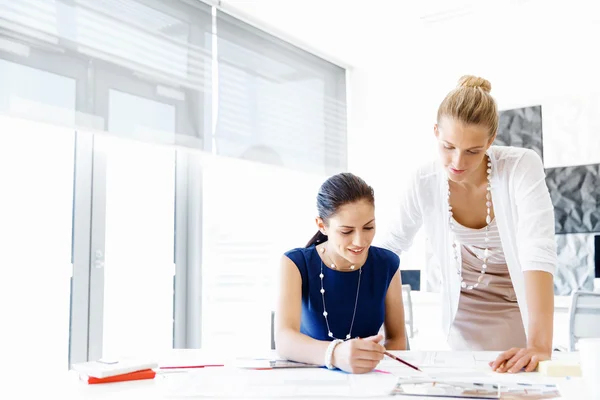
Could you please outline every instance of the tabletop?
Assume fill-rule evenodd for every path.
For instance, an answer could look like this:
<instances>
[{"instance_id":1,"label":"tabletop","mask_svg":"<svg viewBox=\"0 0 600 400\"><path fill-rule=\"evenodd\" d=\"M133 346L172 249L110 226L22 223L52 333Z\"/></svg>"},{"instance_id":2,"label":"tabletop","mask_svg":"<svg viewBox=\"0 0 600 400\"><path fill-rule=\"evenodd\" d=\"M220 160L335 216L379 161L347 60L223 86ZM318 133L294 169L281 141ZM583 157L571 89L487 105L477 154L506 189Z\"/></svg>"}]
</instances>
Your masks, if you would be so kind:
<instances>
[{"instance_id":1,"label":"tabletop","mask_svg":"<svg viewBox=\"0 0 600 400\"><path fill-rule=\"evenodd\" d=\"M61 373L33 374L23 373L0 386L1 398L48 399L58 396L62 399L132 399L205 398L283 398L306 399L325 398L329 399L344 398L416 398L389 395L399 377L417 377L419 373L390 358L383 359L376 371L360 375L349 374L339 371L331 371L323 368L262 370L258 371L239 368L234 365L234 359L201 350L179 350L166 352L157 361L161 367L215 364L225 366L182 370L172 369L158 369L156 379L93 385L89 385L79 379L75 372ZM433 352L411 351L393 351L392 353L417 366L428 376L451 381L466 381L533 384L541 383L558 385L563 399L581 399L581 378L549 378L537 373L499 374L491 371L487 363L495 358L499 352L467 352L439 351ZM578 353L554 353L553 359L578 360ZM257 357L275 357L272 353ZM425 400L429 397L417 397Z\"/></svg>"}]
</instances>

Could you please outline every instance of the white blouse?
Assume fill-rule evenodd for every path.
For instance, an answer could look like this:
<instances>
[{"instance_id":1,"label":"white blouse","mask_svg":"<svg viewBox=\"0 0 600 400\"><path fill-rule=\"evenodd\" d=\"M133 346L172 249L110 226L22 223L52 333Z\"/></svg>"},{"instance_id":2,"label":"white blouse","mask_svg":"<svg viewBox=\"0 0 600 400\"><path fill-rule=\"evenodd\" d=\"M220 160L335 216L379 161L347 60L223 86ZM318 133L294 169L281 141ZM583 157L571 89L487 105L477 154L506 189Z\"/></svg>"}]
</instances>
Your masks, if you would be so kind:
<instances>
[{"instance_id":1,"label":"white blouse","mask_svg":"<svg viewBox=\"0 0 600 400\"><path fill-rule=\"evenodd\" d=\"M500 239L526 331L528 326L528 311L525 293L524 271L537 270L554 274L557 259L554 223L554 210L545 180L545 173L541 159L533 150L504 146L491 146L487 152L492 163L491 184L492 201ZM403 194L390 232L384 236L380 245L399 254L409 249L416 233L424 225L426 235L432 245L435 258L441 267L442 279L441 303L443 308L443 327L447 336L457 311L461 288L460 277L455 273L447 202L447 173L438 160L422 166L413 177Z\"/></svg>"}]
</instances>

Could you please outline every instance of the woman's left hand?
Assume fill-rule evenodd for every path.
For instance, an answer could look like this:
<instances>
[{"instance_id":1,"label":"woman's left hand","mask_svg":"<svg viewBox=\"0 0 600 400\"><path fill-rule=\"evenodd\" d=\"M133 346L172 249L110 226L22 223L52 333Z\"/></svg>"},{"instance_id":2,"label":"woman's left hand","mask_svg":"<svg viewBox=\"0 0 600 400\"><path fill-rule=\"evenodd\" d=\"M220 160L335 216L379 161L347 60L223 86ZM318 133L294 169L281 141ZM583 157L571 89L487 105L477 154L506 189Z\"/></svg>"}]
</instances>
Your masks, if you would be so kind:
<instances>
[{"instance_id":1,"label":"woman's left hand","mask_svg":"<svg viewBox=\"0 0 600 400\"><path fill-rule=\"evenodd\" d=\"M493 371L501 373L507 372L510 373L518 373L525 367L525 372L531 372L536 369L540 361L548 360L552 357L548 352L538 348L529 347L531 348L513 348L500 354L495 361L489 363Z\"/></svg>"}]
</instances>

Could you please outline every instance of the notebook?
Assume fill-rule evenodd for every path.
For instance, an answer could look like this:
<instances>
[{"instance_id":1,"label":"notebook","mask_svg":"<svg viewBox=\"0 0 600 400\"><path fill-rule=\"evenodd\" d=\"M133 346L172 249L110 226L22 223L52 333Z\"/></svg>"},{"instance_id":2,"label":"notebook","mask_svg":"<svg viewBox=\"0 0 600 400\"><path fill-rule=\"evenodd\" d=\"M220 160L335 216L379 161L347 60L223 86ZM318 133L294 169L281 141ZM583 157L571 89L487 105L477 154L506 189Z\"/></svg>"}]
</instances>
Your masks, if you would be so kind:
<instances>
[{"instance_id":1,"label":"notebook","mask_svg":"<svg viewBox=\"0 0 600 400\"><path fill-rule=\"evenodd\" d=\"M134 372L144 370L158 368L158 363L149 360L133 359L121 359L123 360L106 361L102 360L71 364L73 370L83 375L96 378L105 378Z\"/></svg>"}]
</instances>

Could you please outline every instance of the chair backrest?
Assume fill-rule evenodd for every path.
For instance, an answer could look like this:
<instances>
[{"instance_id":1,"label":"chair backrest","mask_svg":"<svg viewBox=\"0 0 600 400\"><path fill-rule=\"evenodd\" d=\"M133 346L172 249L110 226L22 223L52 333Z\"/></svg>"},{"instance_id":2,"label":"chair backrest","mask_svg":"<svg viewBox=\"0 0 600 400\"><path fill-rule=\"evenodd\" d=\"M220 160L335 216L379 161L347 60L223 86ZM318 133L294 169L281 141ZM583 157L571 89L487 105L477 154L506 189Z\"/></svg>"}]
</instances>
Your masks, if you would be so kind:
<instances>
[{"instance_id":1,"label":"chair backrest","mask_svg":"<svg viewBox=\"0 0 600 400\"><path fill-rule=\"evenodd\" d=\"M577 291L572 294L572 299L569 314L569 326L570 350L575 351L578 340L584 338L600 338L600 293Z\"/></svg>"},{"instance_id":2,"label":"chair backrest","mask_svg":"<svg viewBox=\"0 0 600 400\"><path fill-rule=\"evenodd\" d=\"M402 284L402 291L404 310L405 323L408 327L407 338L412 338L414 331L414 325L412 300L411 295L411 286L407 284Z\"/></svg>"},{"instance_id":3,"label":"chair backrest","mask_svg":"<svg viewBox=\"0 0 600 400\"><path fill-rule=\"evenodd\" d=\"M276 349L275 340L274 328L274 324L275 312L273 311L271 311L271 349L274 350Z\"/></svg>"}]
</instances>

